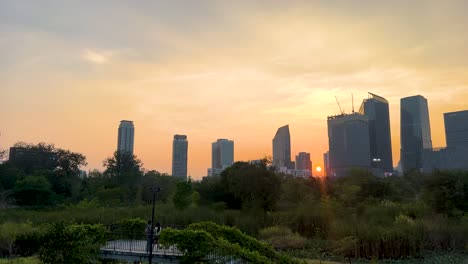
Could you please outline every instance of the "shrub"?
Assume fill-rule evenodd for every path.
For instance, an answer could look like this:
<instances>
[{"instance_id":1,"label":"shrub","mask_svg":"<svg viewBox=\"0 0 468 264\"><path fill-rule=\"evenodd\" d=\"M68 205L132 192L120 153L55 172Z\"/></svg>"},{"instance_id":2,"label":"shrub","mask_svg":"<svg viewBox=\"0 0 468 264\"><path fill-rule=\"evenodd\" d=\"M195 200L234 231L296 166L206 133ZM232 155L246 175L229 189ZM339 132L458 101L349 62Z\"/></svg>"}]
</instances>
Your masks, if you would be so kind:
<instances>
[{"instance_id":1,"label":"shrub","mask_svg":"<svg viewBox=\"0 0 468 264\"><path fill-rule=\"evenodd\" d=\"M298 234L292 232L289 228L285 227L277 226L273 226L260 230L259 234L259 238L273 246L276 250L295 249L304 248L307 242L307 240Z\"/></svg>"}]
</instances>

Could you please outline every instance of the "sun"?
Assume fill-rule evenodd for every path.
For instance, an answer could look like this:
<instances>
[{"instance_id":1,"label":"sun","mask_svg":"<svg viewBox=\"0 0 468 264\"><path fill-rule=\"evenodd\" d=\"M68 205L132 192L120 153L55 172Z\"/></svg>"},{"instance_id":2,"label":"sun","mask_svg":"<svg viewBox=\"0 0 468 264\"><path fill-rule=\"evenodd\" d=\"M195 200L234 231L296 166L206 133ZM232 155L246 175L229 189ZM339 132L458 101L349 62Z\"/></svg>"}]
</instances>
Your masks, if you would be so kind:
<instances>
[{"instance_id":1,"label":"sun","mask_svg":"<svg viewBox=\"0 0 468 264\"><path fill-rule=\"evenodd\" d=\"M316 169L317 172L321 172L322 168L319 166L317 166Z\"/></svg>"}]
</instances>

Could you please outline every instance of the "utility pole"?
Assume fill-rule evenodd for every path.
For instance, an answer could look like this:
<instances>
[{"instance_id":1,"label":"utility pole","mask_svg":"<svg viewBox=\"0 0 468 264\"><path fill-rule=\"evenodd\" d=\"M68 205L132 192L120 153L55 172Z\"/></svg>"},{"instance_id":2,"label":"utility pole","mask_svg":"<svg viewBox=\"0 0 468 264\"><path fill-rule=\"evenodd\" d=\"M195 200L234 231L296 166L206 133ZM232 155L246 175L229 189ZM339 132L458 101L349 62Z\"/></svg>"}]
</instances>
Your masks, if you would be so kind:
<instances>
[{"instance_id":1,"label":"utility pole","mask_svg":"<svg viewBox=\"0 0 468 264\"><path fill-rule=\"evenodd\" d=\"M152 264L153 242L154 244L154 217L155 205L156 193L161 191L161 188L157 187L154 187L150 188L150 190L153 194L152 201L152 208L151 227L150 237L151 236L150 242L151 242L150 246L149 257L149 264Z\"/></svg>"}]
</instances>

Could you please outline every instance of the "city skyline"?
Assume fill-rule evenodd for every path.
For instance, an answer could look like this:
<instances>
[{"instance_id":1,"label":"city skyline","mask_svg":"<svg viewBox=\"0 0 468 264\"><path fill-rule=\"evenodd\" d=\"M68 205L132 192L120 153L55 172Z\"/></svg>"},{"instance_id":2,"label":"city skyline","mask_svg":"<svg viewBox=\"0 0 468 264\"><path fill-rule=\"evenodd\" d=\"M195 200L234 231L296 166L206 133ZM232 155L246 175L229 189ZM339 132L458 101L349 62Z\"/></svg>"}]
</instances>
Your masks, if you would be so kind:
<instances>
[{"instance_id":1,"label":"city skyline","mask_svg":"<svg viewBox=\"0 0 468 264\"><path fill-rule=\"evenodd\" d=\"M0 1L0 126L0 149L7 149L19 141L35 143L46 142L84 154L89 164L86 169L102 169L102 161L116 150L116 124L123 119L133 120L139 132L135 135L134 152L142 161L145 168L171 172L172 136L181 131L190 137L189 170L194 178L202 178L211 163L211 141L222 136L236 141L236 160L252 160L271 155L271 137L281 124L291 124L291 153L310 152L313 165L323 167L323 153L328 150L326 116L339 112L334 96L338 98L346 113L351 113L351 93L356 98L364 98L371 92L387 98L390 108L393 166L400 160L400 98L419 94L428 99L433 147L445 146L444 113L468 109L468 61L468 37L465 33L468 18L464 12L468 7L467 1L361 1L357 2L323 1L270 1L266 3L241 1L219 3L210 1L184 2L145 2L133 3L116 1L60 3L56 1L26 2Z\"/></svg>"}]
</instances>

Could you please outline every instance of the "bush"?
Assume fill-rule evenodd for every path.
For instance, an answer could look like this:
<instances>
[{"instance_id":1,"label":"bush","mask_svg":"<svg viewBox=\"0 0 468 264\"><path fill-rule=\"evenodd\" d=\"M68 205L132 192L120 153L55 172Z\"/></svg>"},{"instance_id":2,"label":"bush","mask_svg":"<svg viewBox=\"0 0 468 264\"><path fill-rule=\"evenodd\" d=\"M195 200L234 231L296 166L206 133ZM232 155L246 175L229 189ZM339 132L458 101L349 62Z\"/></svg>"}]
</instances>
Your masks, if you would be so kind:
<instances>
[{"instance_id":1,"label":"bush","mask_svg":"<svg viewBox=\"0 0 468 264\"><path fill-rule=\"evenodd\" d=\"M307 240L298 234L292 232L288 227L273 226L260 230L259 234L259 238L264 241L268 243L278 250L286 250L304 248L307 242Z\"/></svg>"},{"instance_id":2,"label":"bush","mask_svg":"<svg viewBox=\"0 0 468 264\"><path fill-rule=\"evenodd\" d=\"M46 264L77 263L98 263L97 259L99 252L101 246L105 244L107 230L101 225L87 225L67 224L63 222L58 222L50 226L43 237L42 244L39 250L39 257L42 262Z\"/></svg>"}]
</instances>

